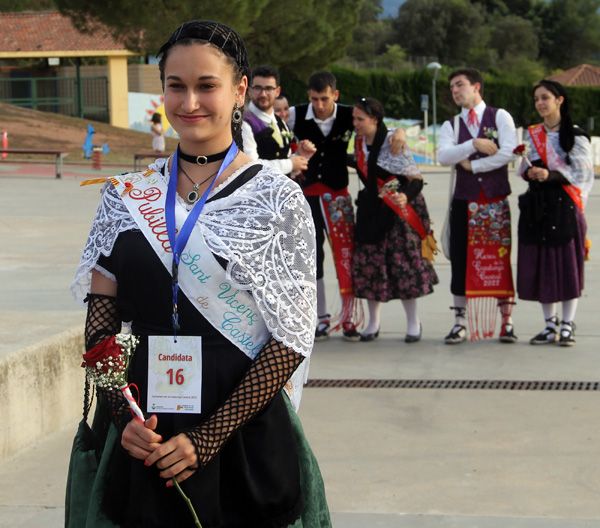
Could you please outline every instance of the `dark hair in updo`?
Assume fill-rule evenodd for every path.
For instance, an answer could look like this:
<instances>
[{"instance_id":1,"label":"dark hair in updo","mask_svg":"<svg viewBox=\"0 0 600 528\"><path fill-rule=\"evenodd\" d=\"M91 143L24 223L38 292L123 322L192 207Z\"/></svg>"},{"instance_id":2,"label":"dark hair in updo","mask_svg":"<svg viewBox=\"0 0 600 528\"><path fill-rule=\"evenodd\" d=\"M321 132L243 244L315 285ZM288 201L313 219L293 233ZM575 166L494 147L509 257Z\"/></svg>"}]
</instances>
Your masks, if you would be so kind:
<instances>
[{"instance_id":1,"label":"dark hair in updo","mask_svg":"<svg viewBox=\"0 0 600 528\"><path fill-rule=\"evenodd\" d=\"M222 51L229 60L233 68L235 81L239 81L244 75L249 76L250 70L247 52L245 45L239 34L231 28L218 22L199 20L194 20L183 23L160 48L157 54L161 79L164 85L164 66L170 50L177 45L189 45L197 43L201 44L208 43Z\"/></svg>"},{"instance_id":2,"label":"dark hair in updo","mask_svg":"<svg viewBox=\"0 0 600 528\"><path fill-rule=\"evenodd\" d=\"M385 111L382 103L375 98L367 97L360 97L355 104L355 106L371 117L375 118L378 124L382 123L385 113Z\"/></svg>"},{"instance_id":3,"label":"dark hair in updo","mask_svg":"<svg viewBox=\"0 0 600 528\"><path fill-rule=\"evenodd\" d=\"M224 24L212 21L194 20L183 23L160 48L158 52L160 77L164 89L165 77L165 64L171 49L176 46L188 46L194 44L210 44L221 51L232 67L234 82L239 83L244 76L249 77L250 69L246 47L241 37L236 31ZM241 123L235 124L232 120L232 132L233 138L240 149L243 150Z\"/></svg>"},{"instance_id":4,"label":"dark hair in updo","mask_svg":"<svg viewBox=\"0 0 600 528\"><path fill-rule=\"evenodd\" d=\"M542 87L548 90L556 97L563 97L563 101L560 107L560 116L559 143L561 147L567 155L566 163L570 164L569 153L574 146L576 133L570 112L569 101L566 91L562 84L555 81L545 79L540 81L533 87L532 96L534 96L537 89Z\"/></svg>"}]
</instances>

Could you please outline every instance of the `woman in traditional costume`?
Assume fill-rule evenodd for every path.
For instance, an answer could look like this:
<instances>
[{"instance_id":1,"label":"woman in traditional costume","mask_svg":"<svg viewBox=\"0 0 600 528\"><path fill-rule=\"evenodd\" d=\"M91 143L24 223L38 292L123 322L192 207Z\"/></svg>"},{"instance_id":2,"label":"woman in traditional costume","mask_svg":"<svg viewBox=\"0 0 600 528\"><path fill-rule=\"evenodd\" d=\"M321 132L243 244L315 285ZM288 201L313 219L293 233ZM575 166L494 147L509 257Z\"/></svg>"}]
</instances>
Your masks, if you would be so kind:
<instances>
[{"instance_id":1,"label":"woman in traditional costume","mask_svg":"<svg viewBox=\"0 0 600 528\"><path fill-rule=\"evenodd\" d=\"M353 107L353 123L356 131L355 150L355 164L360 180L364 186L358 195L353 266L353 286L356 297L368 300L369 321L361 336L361 341L370 342L379 336L381 303L394 299L401 299L406 314L407 326L405 342L412 343L419 341L422 335L422 327L417 310L417 298L433 292L433 285L438 283L438 278L432 264L433 256L431 251L433 242L428 211L422 192L423 181L411 153L406 149L398 155L391 154L389 138L392 132L388 131L383 121L384 109L380 102L372 98L361 98Z\"/></svg>"},{"instance_id":2,"label":"woman in traditional costume","mask_svg":"<svg viewBox=\"0 0 600 528\"><path fill-rule=\"evenodd\" d=\"M522 149L525 156L520 167L520 173L529 184L528 191L519 197L518 295L521 299L541 302L546 327L529 341L533 345L556 343L562 346L572 346L575 342L575 317L578 301L584 286L584 262L587 252L586 235L587 227L584 215L584 208L594 180L594 174L590 138L584 131L573 125L566 91L560 83L543 79L533 89L534 105L544 122L528 128L526 148ZM559 322L558 303L562 303L561 318Z\"/></svg>"},{"instance_id":3,"label":"woman in traditional costume","mask_svg":"<svg viewBox=\"0 0 600 528\"><path fill-rule=\"evenodd\" d=\"M215 22L190 21L178 28L159 51L166 117L181 138L177 151L169 158L158 160L145 171L111 178L103 194L73 287L77 297L87 296L86 346L88 350L121 330L121 321L131 321L131 332L140 338L129 368L128 381L137 385L141 409L146 413L146 422L131 417L121 391L98 390L99 412L110 407L111 428L118 429L118 445L104 447L102 458L108 468L102 503L103 512L120 527L193 527L192 517L172 481L180 483L204 527L330 527L321 476L295 414L314 338L316 317L315 234L311 214L300 188L285 176L250 159L241 150L241 122L249 68L245 46L236 31ZM102 414L96 415L95 425L102 424Z\"/></svg>"}]
</instances>

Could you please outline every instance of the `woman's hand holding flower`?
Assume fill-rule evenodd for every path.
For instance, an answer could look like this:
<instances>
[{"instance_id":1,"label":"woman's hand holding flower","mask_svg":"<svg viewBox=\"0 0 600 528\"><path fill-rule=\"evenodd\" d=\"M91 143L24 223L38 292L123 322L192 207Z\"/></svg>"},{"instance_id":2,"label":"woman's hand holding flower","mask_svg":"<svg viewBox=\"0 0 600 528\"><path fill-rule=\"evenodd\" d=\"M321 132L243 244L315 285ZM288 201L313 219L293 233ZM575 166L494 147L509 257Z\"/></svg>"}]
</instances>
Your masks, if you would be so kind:
<instances>
[{"instance_id":1,"label":"woman's hand holding flower","mask_svg":"<svg viewBox=\"0 0 600 528\"><path fill-rule=\"evenodd\" d=\"M396 205L400 207L405 207L408 201L407 196L405 193L392 192L394 193L389 193L389 196L392 202Z\"/></svg>"},{"instance_id":2,"label":"woman's hand holding flower","mask_svg":"<svg viewBox=\"0 0 600 528\"><path fill-rule=\"evenodd\" d=\"M188 478L194 473L198 466L198 461L195 447L187 435L180 433L157 447L153 451L145 460L145 465L149 466L156 464L157 469L161 470L160 475L162 478L169 479L175 478L180 483ZM167 483L167 487L174 485L170 479Z\"/></svg>"},{"instance_id":3,"label":"woman's hand holding flower","mask_svg":"<svg viewBox=\"0 0 600 528\"><path fill-rule=\"evenodd\" d=\"M538 181L542 182L548 179L549 175L549 171L546 169L541 167L533 166L527 170L527 175L530 180Z\"/></svg>"},{"instance_id":4,"label":"woman's hand holding flower","mask_svg":"<svg viewBox=\"0 0 600 528\"><path fill-rule=\"evenodd\" d=\"M157 415L153 415L143 423L137 418L132 419L127 425L124 430L121 439L121 445L131 456L137 459L144 460L154 452L161 444L162 440L162 436L154 432L157 426Z\"/></svg>"}]
</instances>

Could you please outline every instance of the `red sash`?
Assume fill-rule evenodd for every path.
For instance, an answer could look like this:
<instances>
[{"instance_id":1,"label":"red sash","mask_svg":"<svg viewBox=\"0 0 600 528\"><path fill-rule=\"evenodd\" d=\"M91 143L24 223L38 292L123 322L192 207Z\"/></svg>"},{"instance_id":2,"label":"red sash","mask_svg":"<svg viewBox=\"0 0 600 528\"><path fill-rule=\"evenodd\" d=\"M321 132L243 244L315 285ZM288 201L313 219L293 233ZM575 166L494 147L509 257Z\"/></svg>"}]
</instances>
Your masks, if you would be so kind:
<instances>
[{"instance_id":1,"label":"red sash","mask_svg":"<svg viewBox=\"0 0 600 528\"><path fill-rule=\"evenodd\" d=\"M534 146L545 166L548 168L547 149L547 136L545 128L542 124L538 124L527 127ZM579 188L574 185L570 185L564 184L562 188L572 200L581 212L584 210L583 202L581 196L581 192Z\"/></svg>"},{"instance_id":2,"label":"red sash","mask_svg":"<svg viewBox=\"0 0 600 528\"><path fill-rule=\"evenodd\" d=\"M489 200L481 193L479 199L468 203L468 219L467 262L465 284L465 291L468 302L470 339L474 341L479 339L492 337L496 326L497 299L505 299L514 297L514 286L510 259L511 251L511 231L510 210L506 198Z\"/></svg>"},{"instance_id":3,"label":"red sash","mask_svg":"<svg viewBox=\"0 0 600 528\"><path fill-rule=\"evenodd\" d=\"M352 261L354 250L354 214L351 196L347 189L334 190L321 183L315 183L305 188L303 193L307 196L318 196L320 200L322 213L326 224L328 237L333 255L342 303L342 311L333 318L336 322L332 329L337 330L345 323L353 322L359 324L362 317L359 303L356 302L353 292L352 273Z\"/></svg>"},{"instance_id":4,"label":"red sash","mask_svg":"<svg viewBox=\"0 0 600 528\"><path fill-rule=\"evenodd\" d=\"M398 206L391 200L390 193L386 193L382 198L385 204L394 211L394 213L409 224L417 233L422 240L426 238L428 234L420 218L412 206L408 203L403 207ZM363 148L363 140L362 136L357 136L355 140L355 152L358 170L368 179L368 163ZM378 192L387 182L395 180L397 176L392 176L386 180L379 178L377 180Z\"/></svg>"}]
</instances>

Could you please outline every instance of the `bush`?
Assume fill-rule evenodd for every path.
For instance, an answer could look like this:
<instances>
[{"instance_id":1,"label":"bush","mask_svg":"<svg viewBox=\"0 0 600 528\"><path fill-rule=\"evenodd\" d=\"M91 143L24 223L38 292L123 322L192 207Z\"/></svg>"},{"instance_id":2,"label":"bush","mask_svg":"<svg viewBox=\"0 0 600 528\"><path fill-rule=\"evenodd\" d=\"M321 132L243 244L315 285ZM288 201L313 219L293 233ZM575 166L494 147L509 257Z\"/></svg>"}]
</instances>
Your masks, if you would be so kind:
<instances>
[{"instance_id":1,"label":"bush","mask_svg":"<svg viewBox=\"0 0 600 528\"><path fill-rule=\"evenodd\" d=\"M420 109L420 94L431 94L432 77L426 70L397 73L379 70L354 70L334 66L331 71L337 76L341 103L352 104L361 96L370 96L379 99L385 106L387 116L395 118L422 119L423 113ZM512 82L493 78L485 80L484 95L486 102L496 107L505 108L513 117L517 126L526 126L540 120L533 106L531 91L532 84ZM600 127L600 88L592 87L566 87L569 95L574 122L585 128L589 117L594 117L597 123L595 133ZM441 75L436 84L438 124L452 117L457 111L449 92L447 79ZM292 105L307 102L306 83L287 73L282 71L282 86ZM431 102L430 104L430 122L431 120Z\"/></svg>"}]
</instances>

